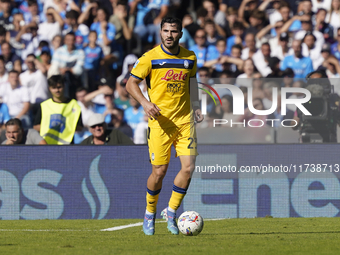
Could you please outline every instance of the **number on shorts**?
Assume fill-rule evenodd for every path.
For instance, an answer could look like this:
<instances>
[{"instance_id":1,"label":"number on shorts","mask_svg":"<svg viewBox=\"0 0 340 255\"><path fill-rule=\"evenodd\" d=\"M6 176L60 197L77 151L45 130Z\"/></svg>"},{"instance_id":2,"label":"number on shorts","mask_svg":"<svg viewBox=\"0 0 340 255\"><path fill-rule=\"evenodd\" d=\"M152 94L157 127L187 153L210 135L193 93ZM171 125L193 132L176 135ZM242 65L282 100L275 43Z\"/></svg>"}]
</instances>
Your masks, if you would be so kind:
<instances>
[{"instance_id":1,"label":"number on shorts","mask_svg":"<svg viewBox=\"0 0 340 255\"><path fill-rule=\"evenodd\" d=\"M187 139L191 141L190 142L187 148L190 149L194 149L194 147L192 147L192 145L195 141L195 144L197 144L197 138L193 138L191 137ZM196 145L195 148L196 149L197 149Z\"/></svg>"}]
</instances>

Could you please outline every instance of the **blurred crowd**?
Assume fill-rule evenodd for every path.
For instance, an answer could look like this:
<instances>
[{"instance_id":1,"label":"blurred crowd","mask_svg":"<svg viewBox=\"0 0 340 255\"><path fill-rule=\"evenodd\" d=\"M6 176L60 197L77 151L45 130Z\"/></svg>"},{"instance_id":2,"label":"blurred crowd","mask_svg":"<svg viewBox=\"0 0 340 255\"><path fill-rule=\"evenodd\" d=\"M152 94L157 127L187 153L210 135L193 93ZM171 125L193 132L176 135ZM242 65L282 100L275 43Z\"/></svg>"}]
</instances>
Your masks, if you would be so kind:
<instances>
[{"instance_id":1,"label":"blurred crowd","mask_svg":"<svg viewBox=\"0 0 340 255\"><path fill-rule=\"evenodd\" d=\"M15 118L20 119L24 129L33 128L40 108L40 103L51 97L47 81L50 76L59 75L63 76L65 97L77 100L81 108L82 130L77 129L73 140L75 144L80 143L92 134L89 124L92 115L98 113L103 115L108 128L118 129L138 144L146 143L147 119L140 105L127 92L125 86L131 70L139 56L160 43L159 31L162 18L169 15L179 17L183 23L183 35L180 41L181 45L195 52L197 59L197 80L208 82L211 77L228 80L229 84L235 84L245 92L247 87L253 87L254 104L263 109L271 108L272 87L304 87L304 79L308 73L317 70L325 72L329 78L338 78L340 73L340 0L242 0L124 0L0 0L0 95L2 102L0 109L0 123L4 130L6 121ZM224 118L232 112L232 97L226 93L222 96L222 105L208 103L208 118ZM282 82L263 82L262 78L283 78ZM246 108L246 113L236 120L253 118ZM147 98L147 87L143 81L139 86ZM282 118L279 108L273 115ZM198 127L210 126L211 122L207 121ZM289 109L293 116L295 109ZM289 95L296 98L302 95Z\"/></svg>"}]
</instances>

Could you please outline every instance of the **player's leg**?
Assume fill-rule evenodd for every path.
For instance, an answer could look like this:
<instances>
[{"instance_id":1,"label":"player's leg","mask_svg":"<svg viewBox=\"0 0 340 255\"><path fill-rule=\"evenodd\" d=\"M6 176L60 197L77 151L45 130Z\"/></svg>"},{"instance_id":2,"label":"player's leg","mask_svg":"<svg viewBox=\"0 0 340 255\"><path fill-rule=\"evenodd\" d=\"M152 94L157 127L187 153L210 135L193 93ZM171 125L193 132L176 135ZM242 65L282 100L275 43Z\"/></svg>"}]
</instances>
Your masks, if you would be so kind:
<instances>
[{"instance_id":1,"label":"player's leg","mask_svg":"<svg viewBox=\"0 0 340 255\"><path fill-rule=\"evenodd\" d=\"M162 129L149 129L148 134L148 143L149 147L150 161L152 164L152 172L149 177L147 181L146 203L147 203L145 215L144 219L143 230L146 235L153 235L155 231L154 225L155 221L158 199L162 186L163 179L166 174L170 157L171 142L169 142L169 138L166 134Z\"/></svg>"},{"instance_id":2,"label":"player's leg","mask_svg":"<svg viewBox=\"0 0 340 255\"><path fill-rule=\"evenodd\" d=\"M164 218L166 218L168 222L168 228L170 232L174 234L178 234L178 229L176 221L176 212L180 205L186 193L190 183L191 177L195 167L195 162L197 153L196 138L194 127L188 124L182 127L179 132L177 138L174 142L174 144L177 154L180 158L181 164L181 169L175 178L171 198L170 198L168 207L163 211Z\"/></svg>"}]
</instances>

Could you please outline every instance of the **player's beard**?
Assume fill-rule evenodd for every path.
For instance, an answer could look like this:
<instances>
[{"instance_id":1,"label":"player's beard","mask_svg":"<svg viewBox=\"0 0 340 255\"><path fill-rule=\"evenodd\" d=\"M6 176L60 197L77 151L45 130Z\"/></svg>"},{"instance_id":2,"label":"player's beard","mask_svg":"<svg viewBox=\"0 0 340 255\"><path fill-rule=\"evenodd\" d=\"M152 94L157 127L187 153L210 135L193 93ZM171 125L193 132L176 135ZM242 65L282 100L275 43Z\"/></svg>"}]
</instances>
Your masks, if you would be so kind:
<instances>
[{"instance_id":1,"label":"player's beard","mask_svg":"<svg viewBox=\"0 0 340 255\"><path fill-rule=\"evenodd\" d=\"M174 38L173 37L171 42L169 42L165 39L161 37L162 44L167 48L169 49L173 49L177 47L179 44L179 39L175 40L177 39Z\"/></svg>"}]
</instances>

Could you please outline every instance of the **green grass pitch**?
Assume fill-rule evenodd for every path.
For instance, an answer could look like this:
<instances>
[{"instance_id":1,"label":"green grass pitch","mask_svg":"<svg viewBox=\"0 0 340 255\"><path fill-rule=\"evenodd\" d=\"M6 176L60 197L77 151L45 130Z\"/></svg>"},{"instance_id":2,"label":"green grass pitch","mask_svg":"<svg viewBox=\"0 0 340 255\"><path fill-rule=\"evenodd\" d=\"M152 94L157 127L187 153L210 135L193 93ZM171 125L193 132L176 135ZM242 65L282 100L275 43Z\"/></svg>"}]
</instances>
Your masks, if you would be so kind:
<instances>
[{"instance_id":1,"label":"green grass pitch","mask_svg":"<svg viewBox=\"0 0 340 255\"><path fill-rule=\"evenodd\" d=\"M115 231L100 231L103 229L140 222L141 220L41 220L0 221L0 254L45 254L49 255L56 254L174 254L250 254L254 255L273 254L318 254L340 254L340 218L290 218L286 219L270 218L257 218L253 219L230 219L214 221L205 221L204 229L200 235L193 237L180 235L174 236L167 232L165 222L156 223L156 232L154 236L144 236L141 226L133 227Z\"/></svg>"}]
</instances>

